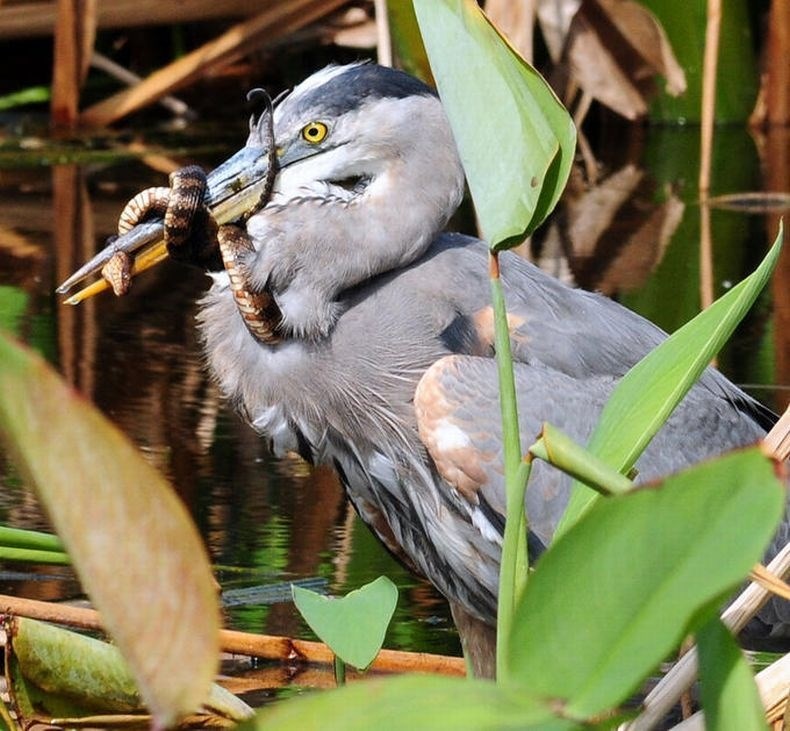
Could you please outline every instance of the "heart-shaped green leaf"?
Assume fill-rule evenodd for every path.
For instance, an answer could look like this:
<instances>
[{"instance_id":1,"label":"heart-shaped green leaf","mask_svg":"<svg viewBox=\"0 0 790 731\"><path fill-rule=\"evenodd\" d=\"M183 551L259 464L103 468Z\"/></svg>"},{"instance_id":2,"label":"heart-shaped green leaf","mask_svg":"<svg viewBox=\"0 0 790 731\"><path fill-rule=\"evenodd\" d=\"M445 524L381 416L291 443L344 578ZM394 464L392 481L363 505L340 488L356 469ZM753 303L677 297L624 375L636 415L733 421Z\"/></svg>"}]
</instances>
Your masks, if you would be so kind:
<instances>
[{"instance_id":1,"label":"heart-shaped green leaf","mask_svg":"<svg viewBox=\"0 0 790 731\"><path fill-rule=\"evenodd\" d=\"M329 646L336 655L348 664L360 669L366 669L375 658L382 646L387 629L397 603L397 587L387 578L383 576L341 598L328 597L297 586L292 586L294 602L307 623L320 639Z\"/></svg>"},{"instance_id":2,"label":"heart-shaped green leaf","mask_svg":"<svg viewBox=\"0 0 790 731\"><path fill-rule=\"evenodd\" d=\"M570 116L543 78L504 39L472 0L414 0L414 7L438 89L449 118L484 235L494 250L518 244L542 222L557 202L567 179L575 151L576 133Z\"/></svg>"},{"instance_id":3,"label":"heart-shaped green leaf","mask_svg":"<svg viewBox=\"0 0 790 731\"><path fill-rule=\"evenodd\" d=\"M509 645L509 666L513 680L540 697L554 698L570 717L589 718L621 704L638 685L681 640L700 611L744 579L752 565L759 560L783 512L786 491L774 475L774 465L756 447L723 456L668 478L660 487L647 487L598 501L563 537L554 542L538 563L518 606Z\"/></svg>"}]
</instances>

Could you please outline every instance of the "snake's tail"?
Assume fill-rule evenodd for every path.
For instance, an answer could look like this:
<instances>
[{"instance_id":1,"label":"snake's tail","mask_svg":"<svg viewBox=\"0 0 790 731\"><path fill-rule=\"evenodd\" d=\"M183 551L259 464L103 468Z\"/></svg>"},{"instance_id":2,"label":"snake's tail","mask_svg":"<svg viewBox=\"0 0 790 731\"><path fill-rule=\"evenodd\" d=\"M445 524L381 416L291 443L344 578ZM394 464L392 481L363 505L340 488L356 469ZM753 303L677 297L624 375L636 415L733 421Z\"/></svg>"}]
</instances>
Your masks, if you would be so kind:
<instances>
[{"instance_id":1,"label":"snake's tail","mask_svg":"<svg viewBox=\"0 0 790 731\"><path fill-rule=\"evenodd\" d=\"M261 342L270 345L281 342L282 338L281 329L282 315L274 297L268 289L254 291L250 288L247 273L241 261L242 255L254 252L254 248L247 234L241 227L232 225L219 226L218 235L219 247L225 269L229 276L231 290L244 323L252 335Z\"/></svg>"}]
</instances>

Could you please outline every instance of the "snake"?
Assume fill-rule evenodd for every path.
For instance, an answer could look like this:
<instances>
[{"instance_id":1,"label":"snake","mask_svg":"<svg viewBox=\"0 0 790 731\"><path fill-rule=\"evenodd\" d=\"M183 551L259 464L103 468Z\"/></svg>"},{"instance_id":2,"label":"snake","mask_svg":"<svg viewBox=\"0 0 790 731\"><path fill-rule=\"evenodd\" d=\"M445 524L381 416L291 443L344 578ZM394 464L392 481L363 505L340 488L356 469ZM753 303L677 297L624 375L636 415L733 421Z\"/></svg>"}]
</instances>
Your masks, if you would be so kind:
<instances>
[{"instance_id":1,"label":"snake","mask_svg":"<svg viewBox=\"0 0 790 731\"><path fill-rule=\"evenodd\" d=\"M282 314L269 287L258 289L251 287L249 274L244 258L254 254L255 249L244 226L249 216L269 201L277 171L276 147L274 143L272 102L263 90L255 89L248 96L249 100L259 101L263 98L266 104L259 126L263 148L268 150L269 164L263 191L259 200L241 219L239 223L217 225L205 203L207 187L206 173L198 166L187 166L170 173L168 187L151 187L140 192L129 201L121 212L118 222L118 235L122 236L152 214L164 217L164 239L170 253L185 247L195 232L196 215L203 210L207 213L205 222L210 245L219 250L223 266L228 274L230 288L240 314L249 332L259 341L270 346L283 341ZM131 287L133 261L129 254L119 250L115 252L102 269L101 274L110 284L116 296L126 295ZM268 124L262 123L265 115Z\"/></svg>"}]
</instances>

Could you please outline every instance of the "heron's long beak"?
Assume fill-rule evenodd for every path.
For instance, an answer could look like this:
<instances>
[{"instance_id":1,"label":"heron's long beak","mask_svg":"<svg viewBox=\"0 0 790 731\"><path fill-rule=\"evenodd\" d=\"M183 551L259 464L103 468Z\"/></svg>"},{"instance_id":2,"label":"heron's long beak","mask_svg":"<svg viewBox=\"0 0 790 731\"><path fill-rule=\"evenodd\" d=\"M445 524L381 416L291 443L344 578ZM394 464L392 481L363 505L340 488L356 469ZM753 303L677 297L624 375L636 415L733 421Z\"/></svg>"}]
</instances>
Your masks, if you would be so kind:
<instances>
[{"instance_id":1,"label":"heron's long beak","mask_svg":"<svg viewBox=\"0 0 790 731\"><path fill-rule=\"evenodd\" d=\"M245 217L264 205L270 182L269 151L255 146L246 146L209 174L206 202L218 224L230 223ZM135 256L133 275L153 266L167 258L167 250L164 244L164 227L162 218L141 223L111 243L62 283L56 290L58 294L65 294L77 284L98 274L106 262L119 250ZM76 304L108 288L108 283L103 279L99 279L64 300L68 304Z\"/></svg>"}]
</instances>

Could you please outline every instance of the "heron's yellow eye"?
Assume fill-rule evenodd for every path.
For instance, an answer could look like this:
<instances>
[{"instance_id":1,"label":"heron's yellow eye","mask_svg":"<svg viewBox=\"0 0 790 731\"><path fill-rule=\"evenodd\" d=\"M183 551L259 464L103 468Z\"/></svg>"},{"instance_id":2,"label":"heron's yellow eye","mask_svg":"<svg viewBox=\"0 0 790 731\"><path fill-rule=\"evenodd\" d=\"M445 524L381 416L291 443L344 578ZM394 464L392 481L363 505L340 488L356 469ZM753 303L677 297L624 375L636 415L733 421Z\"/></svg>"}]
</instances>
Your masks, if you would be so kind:
<instances>
[{"instance_id":1,"label":"heron's yellow eye","mask_svg":"<svg viewBox=\"0 0 790 731\"><path fill-rule=\"evenodd\" d=\"M309 143L316 144L321 142L326 137L328 130L326 124L318 121L313 121L304 126L301 131L302 138Z\"/></svg>"}]
</instances>

